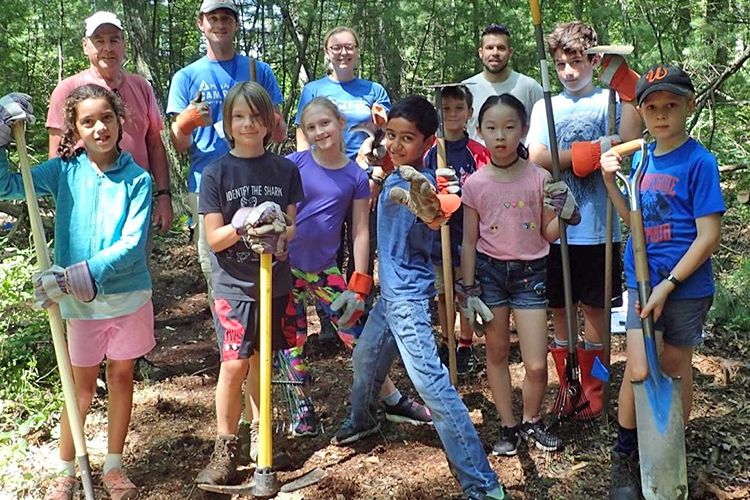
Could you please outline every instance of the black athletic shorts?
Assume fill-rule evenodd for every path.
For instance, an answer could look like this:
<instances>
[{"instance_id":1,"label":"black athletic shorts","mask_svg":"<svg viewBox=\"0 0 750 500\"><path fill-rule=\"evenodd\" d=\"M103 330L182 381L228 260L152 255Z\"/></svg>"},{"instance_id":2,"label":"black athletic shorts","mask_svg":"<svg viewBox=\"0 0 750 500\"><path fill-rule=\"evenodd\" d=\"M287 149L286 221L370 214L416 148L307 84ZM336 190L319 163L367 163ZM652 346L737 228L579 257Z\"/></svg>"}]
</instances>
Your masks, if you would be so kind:
<instances>
[{"instance_id":1,"label":"black athletic shorts","mask_svg":"<svg viewBox=\"0 0 750 500\"><path fill-rule=\"evenodd\" d=\"M570 259L572 290L572 301L574 305L580 302L591 307L604 308L605 244L598 245L568 245ZM547 291L548 307L555 309L565 307L561 253L559 244L551 244L549 254L547 258ZM612 307L616 307L622 304L622 275L620 245L616 241L613 245L612 268Z\"/></svg>"}]
</instances>

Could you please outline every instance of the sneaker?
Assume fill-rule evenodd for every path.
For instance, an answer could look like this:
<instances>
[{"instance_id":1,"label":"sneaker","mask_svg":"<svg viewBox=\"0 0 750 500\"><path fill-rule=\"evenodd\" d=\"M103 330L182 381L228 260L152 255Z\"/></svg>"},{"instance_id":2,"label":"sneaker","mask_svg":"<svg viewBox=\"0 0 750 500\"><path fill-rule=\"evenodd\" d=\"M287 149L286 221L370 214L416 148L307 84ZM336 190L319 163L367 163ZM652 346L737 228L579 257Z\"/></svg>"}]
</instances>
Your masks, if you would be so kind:
<instances>
[{"instance_id":1,"label":"sneaker","mask_svg":"<svg viewBox=\"0 0 750 500\"><path fill-rule=\"evenodd\" d=\"M138 491L136 487L127 477L121 469L113 469L108 472L102 479L105 489L109 494L112 500L130 500L138 498Z\"/></svg>"},{"instance_id":2,"label":"sneaker","mask_svg":"<svg viewBox=\"0 0 750 500\"><path fill-rule=\"evenodd\" d=\"M318 420L315 413L312 401L307 399L300 401L298 408L294 416L292 430L293 437L310 437L317 436L318 432Z\"/></svg>"},{"instance_id":3,"label":"sneaker","mask_svg":"<svg viewBox=\"0 0 750 500\"><path fill-rule=\"evenodd\" d=\"M526 422L521 425L521 436L526 440L534 443L537 448L544 451L560 451L563 446L562 440L556 435L547 429L542 420L541 419L535 422Z\"/></svg>"},{"instance_id":4,"label":"sneaker","mask_svg":"<svg viewBox=\"0 0 750 500\"><path fill-rule=\"evenodd\" d=\"M449 366L449 349L446 343L441 343L439 347L438 346L438 351L439 357L443 365L447 367Z\"/></svg>"},{"instance_id":5,"label":"sneaker","mask_svg":"<svg viewBox=\"0 0 750 500\"><path fill-rule=\"evenodd\" d=\"M637 449L629 454L613 451L611 455L611 475L610 500L638 500L640 497L641 485L640 470Z\"/></svg>"},{"instance_id":6,"label":"sneaker","mask_svg":"<svg viewBox=\"0 0 750 500\"><path fill-rule=\"evenodd\" d=\"M398 423L409 423L415 425L433 425L431 414L429 408L402 394L400 401L395 405L391 406L386 404L386 420Z\"/></svg>"},{"instance_id":7,"label":"sneaker","mask_svg":"<svg viewBox=\"0 0 750 500\"><path fill-rule=\"evenodd\" d=\"M380 424L376 423L372 428L361 430L356 430L350 418L348 417L345 421L340 430L335 434L331 440L331 444L338 445L340 446L352 443L364 438L372 435L380 431Z\"/></svg>"},{"instance_id":8,"label":"sneaker","mask_svg":"<svg viewBox=\"0 0 750 500\"><path fill-rule=\"evenodd\" d=\"M508 498L505 490L502 485L498 485L497 487L491 490L487 491L483 491L473 488L467 492L467 500L504 500Z\"/></svg>"},{"instance_id":9,"label":"sneaker","mask_svg":"<svg viewBox=\"0 0 750 500\"><path fill-rule=\"evenodd\" d=\"M458 374L466 374L470 373L473 369L475 364L475 357L471 345L466 347L458 347L456 355L456 369Z\"/></svg>"},{"instance_id":10,"label":"sneaker","mask_svg":"<svg viewBox=\"0 0 750 500\"><path fill-rule=\"evenodd\" d=\"M520 426L516 425L512 427L508 427L502 426L500 430L500 436L496 443L493 445L492 454L496 456L500 455L505 456L512 456L516 455L518 447L521 441L520 430Z\"/></svg>"},{"instance_id":11,"label":"sneaker","mask_svg":"<svg viewBox=\"0 0 750 500\"><path fill-rule=\"evenodd\" d=\"M74 495L80 486L80 482L73 476L61 475L53 479L48 486L43 500L72 500Z\"/></svg>"},{"instance_id":12,"label":"sneaker","mask_svg":"<svg viewBox=\"0 0 750 500\"><path fill-rule=\"evenodd\" d=\"M255 419L251 423L244 420L240 423L238 430L238 464L246 465L257 461L258 451L259 420Z\"/></svg>"},{"instance_id":13,"label":"sneaker","mask_svg":"<svg viewBox=\"0 0 750 500\"><path fill-rule=\"evenodd\" d=\"M195 482L201 484L224 485L228 484L233 478L236 472L237 462L237 438L232 435L219 435L216 440L215 447L208 464L195 478Z\"/></svg>"}]
</instances>

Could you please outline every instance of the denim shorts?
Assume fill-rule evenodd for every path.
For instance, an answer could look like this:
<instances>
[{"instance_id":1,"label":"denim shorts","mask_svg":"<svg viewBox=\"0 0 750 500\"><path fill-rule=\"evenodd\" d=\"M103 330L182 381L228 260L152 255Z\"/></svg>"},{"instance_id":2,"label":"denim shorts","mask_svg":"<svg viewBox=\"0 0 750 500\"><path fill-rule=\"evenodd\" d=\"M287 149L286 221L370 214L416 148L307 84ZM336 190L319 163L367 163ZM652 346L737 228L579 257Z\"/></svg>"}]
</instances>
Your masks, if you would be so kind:
<instances>
[{"instance_id":1,"label":"denim shorts","mask_svg":"<svg viewBox=\"0 0 750 500\"><path fill-rule=\"evenodd\" d=\"M509 306L515 309L545 309L547 304L546 295L546 259L542 258L531 261L507 261L499 260L477 252L476 261L476 270L477 280L482 286L482 300L489 307L498 307Z\"/></svg>"},{"instance_id":2,"label":"denim shorts","mask_svg":"<svg viewBox=\"0 0 750 500\"><path fill-rule=\"evenodd\" d=\"M703 326L712 303L713 296L695 299L667 299L661 315L654 325L654 330L662 332L664 342L677 347L694 347L700 345L703 340ZM626 323L626 329L642 329L642 323L640 317L636 314L635 305L638 298L638 290L633 288L628 288L628 307Z\"/></svg>"}]
</instances>

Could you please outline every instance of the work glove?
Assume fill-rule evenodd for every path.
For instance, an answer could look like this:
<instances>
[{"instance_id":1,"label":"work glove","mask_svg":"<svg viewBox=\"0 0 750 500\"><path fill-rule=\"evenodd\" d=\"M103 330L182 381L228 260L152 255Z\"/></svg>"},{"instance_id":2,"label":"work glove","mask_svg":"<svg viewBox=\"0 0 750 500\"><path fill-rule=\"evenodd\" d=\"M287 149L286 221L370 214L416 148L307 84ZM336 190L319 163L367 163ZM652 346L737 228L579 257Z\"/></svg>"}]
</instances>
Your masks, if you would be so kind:
<instances>
[{"instance_id":1,"label":"work glove","mask_svg":"<svg viewBox=\"0 0 750 500\"><path fill-rule=\"evenodd\" d=\"M331 310L336 311L343 310L339 317L337 326L343 330L347 330L353 327L354 325L364 312L366 299L370 292L373 281L373 277L359 272L354 272L348 283L348 288L337 297L331 304Z\"/></svg>"},{"instance_id":2,"label":"work glove","mask_svg":"<svg viewBox=\"0 0 750 500\"><path fill-rule=\"evenodd\" d=\"M239 209L233 217L231 223L237 234L242 236L253 251L260 254L266 253L279 254L286 252L287 239L286 234L287 226L292 224L291 218L285 214L279 205L270 201L266 201L255 207L244 207Z\"/></svg>"},{"instance_id":3,"label":"work glove","mask_svg":"<svg viewBox=\"0 0 750 500\"><path fill-rule=\"evenodd\" d=\"M210 107L208 103L202 101L202 94L200 90L196 92L194 99L190 101L187 108L176 117L176 122L181 133L186 136L191 135L194 130L199 127L205 127L210 126L213 122Z\"/></svg>"},{"instance_id":4,"label":"work glove","mask_svg":"<svg viewBox=\"0 0 750 500\"><path fill-rule=\"evenodd\" d=\"M601 168L600 156L605 152L622 142L618 135L612 135L610 136L604 136L594 141L585 141L573 143L571 148L572 168L574 173L579 177L584 177Z\"/></svg>"},{"instance_id":5,"label":"work glove","mask_svg":"<svg viewBox=\"0 0 750 500\"><path fill-rule=\"evenodd\" d=\"M567 184L563 181L553 181L551 180L544 185L544 205L553 210L557 216L568 224L574 226L579 224L581 220L580 213L574 197Z\"/></svg>"},{"instance_id":6,"label":"work glove","mask_svg":"<svg viewBox=\"0 0 750 500\"><path fill-rule=\"evenodd\" d=\"M33 106L29 95L21 93L10 93L0 99L0 147L6 147L11 141L13 136L12 129L12 125L19 121L25 121L31 124L35 122L35 117L33 114Z\"/></svg>"},{"instance_id":7,"label":"work glove","mask_svg":"<svg viewBox=\"0 0 750 500\"><path fill-rule=\"evenodd\" d=\"M443 168L437 168L436 173L438 190L440 194L451 194L460 195L461 191L458 177L455 170L451 167L445 167Z\"/></svg>"},{"instance_id":8,"label":"work glove","mask_svg":"<svg viewBox=\"0 0 750 500\"><path fill-rule=\"evenodd\" d=\"M66 295L70 295L82 302L90 302L97 296L97 287L86 262L83 261L65 268L55 265L43 272L34 275L34 283L36 300L34 307L38 309L45 309L62 300Z\"/></svg>"},{"instance_id":9,"label":"work glove","mask_svg":"<svg viewBox=\"0 0 750 500\"><path fill-rule=\"evenodd\" d=\"M411 166L405 165L398 168L402 177L411 184L408 192L400 187L395 187L390 190L389 197L394 202L405 206L432 229L437 230L460 206L461 202L459 197L453 194L439 195L426 177Z\"/></svg>"},{"instance_id":10,"label":"work glove","mask_svg":"<svg viewBox=\"0 0 750 500\"><path fill-rule=\"evenodd\" d=\"M636 86L640 76L635 71L628 67L626 60L621 55L607 54L603 57L599 78L600 82L618 93L622 101L634 101L636 98Z\"/></svg>"},{"instance_id":11,"label":"work glove","mask_svg":"<svg viewBox=\"0 0 750 500\"><path fill-rule=\"evenodd\" d=\"M456 299L462 312L469 322L477 336L484 336L485 332L485 325L494 319L494 315L489 308L481 299L481 286L478 282L468 287L464 286L463 280L458 279L455 286Z\"/></svg>"}]
</instances>

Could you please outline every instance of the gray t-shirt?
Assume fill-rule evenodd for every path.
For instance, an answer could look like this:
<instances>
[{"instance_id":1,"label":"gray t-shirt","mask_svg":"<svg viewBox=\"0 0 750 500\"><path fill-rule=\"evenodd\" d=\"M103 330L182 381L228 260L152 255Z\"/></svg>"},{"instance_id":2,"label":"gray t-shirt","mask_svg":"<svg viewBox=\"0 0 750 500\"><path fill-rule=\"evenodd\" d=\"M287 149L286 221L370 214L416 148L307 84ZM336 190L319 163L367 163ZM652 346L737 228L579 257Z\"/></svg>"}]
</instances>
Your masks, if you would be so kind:
<instances>
[{"instance_id":1,"label":"gray t-shirt","mask_svg":"<svg viewBox=\"0 0 750 500\"><path fill-rule=\"evenodd\" d=\"M467 122L467 131L470 137L484 145L483 140L479 136L477 130L478 118L481 107L488 98L494 95L500 95L504 93L509 93L521 101L526 109L527 119L530 118L533 106L537 101L543 98L543 90L540 84L531 78L511 70L510 76L505 81L498 83L487 82L482 72L464 81L473 97L473 114Z\"/></svg>"},{"instance_id":2,"label":"gray t-shirt","mask_svg":"<svg viewBox=\"0 0 750 500\"><path fill-rule=\"evenodd\" d=\"M199 214L222 213L225 224L229 224L233 216L239 208L256 206L266 201L273 201L286 210L288 205L300 202L304 197L299 171L294 163L269 151L256 158L238 158L229 153L207 167L203 172L200 189ZM234 245L220 252L210 252L214 298L258 301L258 287L260 258L242 239ZM289 293L292 286L292 278L288 260L280 261L274 259L272 274L272 297L280 297Z\"/></svg>"}]
</instances>

